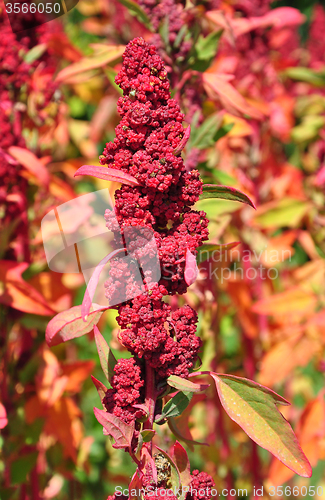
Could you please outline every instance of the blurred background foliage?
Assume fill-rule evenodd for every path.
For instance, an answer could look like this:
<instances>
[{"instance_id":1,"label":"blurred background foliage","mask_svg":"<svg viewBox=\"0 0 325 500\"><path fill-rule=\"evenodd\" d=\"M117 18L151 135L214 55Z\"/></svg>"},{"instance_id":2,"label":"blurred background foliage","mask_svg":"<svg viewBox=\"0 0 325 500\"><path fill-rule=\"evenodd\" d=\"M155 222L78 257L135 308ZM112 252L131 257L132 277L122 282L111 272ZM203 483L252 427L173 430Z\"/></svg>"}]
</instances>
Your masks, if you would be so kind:
<instances>
[{"instance_id":1,"label":"blurred background foliage","mask_svg":"<svg viewBox=\"0 0 325 500\"><path fill-rule=\"evenodd\" d=\"M11 175L0 197L1 218L0 267L0 500L54 499L99 500L114 492L115 485L127 486L134 469L127 454L113 448L94 417L93 407L101 404L89 374L104 382L92 333L49 350L43 337L48 320L56 313L81 303L85 287L83 275L54 273L47 267L40 230L41 219L49 210L81 194L108 186L106 182L74 179L74 171L83 164L99 165L98 158L107 142L114 139L114 128L120 120L115 107L120 91L114 83L125 44L138 35L155 44L167 65L174 98L179 101L193 132L183 155L188 169L198 168L205 182L235 186L253 198L258 211L229 201L203 200L196 205L210 216L210 241L217 243L241 242L236 248L215 254L201 263L199 279L179 301L189 304L199 312L199 335L203 338L202 368L251 378L270 387L293 403L281 410L294 429L314 471L311 480L297 477L266 451L258 447L220 409L214 390L194 396L189 408L176 421L180 436L187 445L192 467L203 469L214 477L217 488L248 488L248 498L253 498L253 487L264 487L263 498L269 498L269 486L315 486L318 500L325 485L325 408L324 397L325 291L325 2L307 0L270 2L266 0L181 1L80 0L76 8L59 20L44 25L17 56L30 64L29 77L33 84L8 93L16 106L2 106L3 121L13 128L19 112L20 127L12 143L0 145L3 176ZM98 326L118 358L129 356L117 340L116 312L112 309L103 315ZM165 424L157 428L159 442L167 448L174 439ZM47 70L53 86L50 97L42 79ZM5 14L2 2L0 6L3 25ZM9 102L7 94L1 95L2 103ZM14 78L18 79L23 67L19 66ZM211 446L193 445L191 439ZM8 70L3 64L0 70L4 75ZM108 185L112 194L116 184Z\"/></svg>"}]
</instances>

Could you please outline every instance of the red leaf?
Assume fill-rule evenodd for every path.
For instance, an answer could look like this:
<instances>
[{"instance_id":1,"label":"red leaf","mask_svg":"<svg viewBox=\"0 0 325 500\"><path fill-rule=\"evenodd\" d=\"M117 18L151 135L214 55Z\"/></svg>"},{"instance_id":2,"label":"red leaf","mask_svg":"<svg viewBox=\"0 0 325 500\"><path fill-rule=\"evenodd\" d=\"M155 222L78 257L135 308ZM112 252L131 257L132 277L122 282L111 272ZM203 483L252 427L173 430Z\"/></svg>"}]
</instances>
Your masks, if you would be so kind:
<instances>
[{"instance_id":1,"label":"red leaf","mask_svg":"<svg viewBox=\"0 0 325 500\"><path fill-rule=\"evenodd\" d=\"M115 250L102 259L95 269L89 281L86 289L81 307L81 311L83 320L86 321L92 304L92 300L94 296L99 279L104 266L107 263L120 252L124 252L124 248Z\"/></svg>"},{"instance_id":2,"label":"red leaf","mask_svg":"<svg viewBox=\"0 0 325 500\"><path fill-rule=\"evenodd\" d=\"M136 470L133 476L129 485L129 500L142 500L142 498L143 498L141 494L142 484L141 480L138 475L138 470Z\"/></svg>"},{"instance_id":3,"label":"red leaf","mask_svg":"<svg viewBox=\"0 0 325 500\"><path fill-rule=\"evenodd\" d=\"M132 187L140 185L136 178L120 170L111 168L94 166L84 165L78 169L74 175L75 177L81 175L87 175L91 176L108 181L118 182L132 186Z\"/></svg>"},{"instance_id":4,"label":"red leaf","mask_svg":"<svg viewBox=\"0 0 325 500\"><path fill-rule=\"evenodd\" d=\"M47 187L49 184L50 176L48 171L41 161L30 151L26 149L15 146L11 146L8 150L11 156L12 156L35 177L37 184Z\"/></svg>"},{"instance_id":5,"label":"red leaf","mask_svg":"<svg viewBox=\"0 0 325 500\"><path fill-rule=\"evenodd\" d=\"M131 441L133 436L134 430L134 422L129 425L124 422L120 419L114 415L107 412L107 411L94 408L94 412L97 420L106 430L108 434L114 438L115 443L112 447L116 449L123 448L127 448L131 446Z\"/></svg>"},{"instance_id":6,"label":"red leaf","mask_svg":"<svg viewBox=\"0 0 325 500\"><path fill-rule=\"evenodd\" d=\"M91 331L99 320L102 314L107 308L106 306L100 306L96 304L92 304L92 308L88 315L86 323L82 318L80 304L56 315L48 324L46 330L46 340L49 346L53 346L81 336Z\"/></svg>"},{"instance_id":7,"label":"red leaf","mask_svg":"<svg viewBox=\"0 0 325 500\"><path fill-rule=\"evenodd\" d=\"M198 266L197 265L196 256L194 255L187 249L186 251L184 276L186 284L189 286L194 283L196 279L199 272Z\"/></svg>"},{"instance_id":8,"label":"red leaf","mask_svg":"<svg viewBox=\"0 0 325 500\"><path fill-rule=\"evenodd\" d=\"M203 75L203 79L204 85L209 96L213 98L216 93L226 110L233 114L238 115L238 112L256 119L260 120L264 117L257 109L250 105L240 93L228 82L219 74L205 72Z\"/></svg>"},{"instance_id":9,"label":"red leaf","mask_svg":"<svg viewBox=\"0 0 325 500\"><path fill-rule=\"evenodd\" d=\"M191 131L190 124L186 129L184 135L179 144L175 149L173 152L173 153L175 156L179 155L186 145L189 139Z\"/></svg>"},{"instance_id":10,"label":"red leaf","mask_svg":"<svg viewBox=\"0 0 325 500\"><path fill-rule=\"evenodd\" d=\"M0 429L3 429L8 423L8 421L5 407L0 403Z\"/></svg>"},{"instance_id":11,"label":"red leaf","mask_svg":"<svg viewBox=\"0 0 325 500\"><path fill-rule=\"evenodd\" d=\"M177 440L172 449L171 455L177 467L180 474L181 484L184 487L189 486L191 481L190 464L186 451L180 443Z\"/></svg>"},{"instance_id":12,"label":"red leaf","mask_svg":"<svg viewBox=\"0 0 325 500\"><path fill-rule=\"evenodd\" d=\"M101 400L102 401L107 391L107 389L104 384L97 379L92 375L91 374L91 378L96 388L98 393Z\"/></svg>"}]
</instances>

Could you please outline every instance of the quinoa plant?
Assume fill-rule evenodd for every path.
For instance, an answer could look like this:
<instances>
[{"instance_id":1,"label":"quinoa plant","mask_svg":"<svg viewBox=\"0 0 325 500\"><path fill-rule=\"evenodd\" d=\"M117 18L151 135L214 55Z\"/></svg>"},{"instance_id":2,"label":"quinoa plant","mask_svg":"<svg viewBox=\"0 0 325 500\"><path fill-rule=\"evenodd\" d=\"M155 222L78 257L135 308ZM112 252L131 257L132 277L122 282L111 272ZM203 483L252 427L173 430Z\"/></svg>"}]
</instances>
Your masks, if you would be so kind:
<instances>
[{"instance_id":1,"label":"quinoa plant","mask_svg":"<svg viewBox=\"0 0 325 500\"><path fill-rule=\"evenodd\" d=\"M233 188L214 185L203 185L197 170L186 171L181 152L190 136L190 128L182 125L184 117L177 102L170 97L170 85L164 64L155 47L138 37L127 45L123 58L123 65L115 80L124 93L117 102L121 119L113 142L107 144L100 158L101 167L83 166L75 175L92 175L109 180L120 180L122 187L116 191L114 209L105 211L106 227L114 233L113 252L100 262L88 284L82 305L54 317L47 327L47 340L51 346L93 330L103 368L111 388L92 378L102 400L103 409L94 409L95 415L107 435L114 439L113 447L123 449L129 453L137 467L129 486L129 499L166 496L189 500L212 498L215 485L210 475L197 470L191 471L186 451L178 441L167 451L157 446L158 437L154 426L170 423L185 410L194 394L205 390L209 385L192 382L192 378L200 376L213 378L222 405L228 414L258 444L270 451L286 465L300 475L310 478L311 468L289 424L277 409L276 404L290 404L271 390L247 379L231 375L196 371L202 341L196 334L198 316L188 304L177 309L176 301L165 298L185 293L198 274L196 259L199 249L208 238L208 220L205 213L192 208L201 197L224 198L253 205L248 196ZM109 260L111 267L105 285L108 306L118 310L117 321L120 327L119 341L132 354L131 358L117 361L96 326L103 307L98 308L92 302L100 272ZM142 284L137 278L140 260L142 265L141 272ZM128 252L129 261L120 257L120 252ZM160 269L160 278L156 279L155 262Z\"/></svg>"}]
</instances>

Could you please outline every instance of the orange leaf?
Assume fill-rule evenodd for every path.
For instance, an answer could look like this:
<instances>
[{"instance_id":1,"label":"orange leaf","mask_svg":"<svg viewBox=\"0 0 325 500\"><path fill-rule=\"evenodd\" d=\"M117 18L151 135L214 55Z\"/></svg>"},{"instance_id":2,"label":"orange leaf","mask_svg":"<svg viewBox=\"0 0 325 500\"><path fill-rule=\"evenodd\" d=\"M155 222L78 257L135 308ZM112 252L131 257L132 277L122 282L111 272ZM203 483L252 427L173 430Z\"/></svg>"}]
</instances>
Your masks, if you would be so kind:
<instances>
[{"instance_id":1,"label":"orange leaf","mask_svg":"<svg viewBox=\"0 0 325 500\"><path fill-rule=\"evenodd\" d=\"M94 69L103 67L121 57L125 50L125 46L121 45L110 45L104 46L103 44L103 49L93 56L89 57L85 57L76 63L72 64L60 71L56 78L56 81L63 81L72 76Z\"/></svg>"},{"instance_id":2,"label":"orange leaf","mask_svg":"<svg viewBox=\"0 0 325 500\"><path fill-rule=\"evenodd\" d=\"M301 367L306 366L318 350L320 345L315 340L305 337L300 334L296 334L288 339L278 344L269 350L262 360L259 381L264 385L272 386L284 380L297 366Z\"/></svg>"},{"instance_id":3,"label":"orange leaf","mask_svg":"<svg viewBox=\"0 0 325 500\"><path fill-rule=\"evenodd\" d=\"M49 307L45 299L35 288L25 281L23 279L21 275L27 268L29 265L26 263L18 263L11 261L2 260L0 263L0 302L6 305L14 308L20 311L33 314L46 315L53 315L55 311Z\"/></svg>"},{"instance_id":4,"label":"orange leaf","mask_svg":"<svg viewBox=\"0 0 325 500\"><path fill-rule=\"evenodd\" d=\"M54 435L63 446L64 455L72 458L75 463L77 459L77 450L82 438L82 433L80 420L81 412L71 398L60 398L55 404L48 413L44 429L45 432L50 435Z\"/></svg>"},{"instance_id":5,"label":"orange leaf","mask_svg":"<svg viewBox=\"0 0 325 500\"><path fill-rule=\"evenodd\" d=\"M75 361L77 362L62 365L62 374L68 378L68 380L65 389L67 391L79 393L80 392L81 386L85 379L89 377L95 365L95 361Z\"/></svg>"},{"instance_id":6,"label":"orange leaf","mask_svg":"<svg viewBox=\"0 0 325 500\"><path fill-rule=\"evenodd\" d=\"M60 312L67 309L71 307L72 298L71 291L63 285L62 280L62 275L55 273L48 272L44 272L36 275L31 279L29 283L37 289L42 295L46 300L48 305L56 312Z\"/></svg>"},{"instance_id":7,"label":"orange leaf","mask_svg":"<svg viewBox=\"0 0 325 500\"><path fill-rule=\"evenodd\" d=\"M11 156L17 160L27 171L33 175L33 178L38 185L46 187L48 186L50 178L48 171L41 161L30 151L26 149L15 146L11 146L8 150Z\"/></svg>"},{"instance_id":8,"label":"orange leaf","mask_svg":"<svg viewBox=\"0 0 325 500\"><path fill-rule=\"evenodd\" d=\"M290 316L290 320L296 319L308 315L314 310L317 303L317 297L312 293L306 291L298 286L289 290L261 300L256 303L252 306L252 311L259 314L278 316Z\"/></svg>"},{"instance_id":9,"label":"orange leaf","mask_svg":"<svg viewBox=\"0 0 325 500\"><path fill-rule=\"evenodd\" d=\"M204 85L209 96L212 98L217 95L226 110L233 114L238 115L239 112L243 114L259 120L263 119L263 115L255 108L253 108L237 90L219 74L205 72L203 75L203 79Z\"/></svg>"}]
</instances>

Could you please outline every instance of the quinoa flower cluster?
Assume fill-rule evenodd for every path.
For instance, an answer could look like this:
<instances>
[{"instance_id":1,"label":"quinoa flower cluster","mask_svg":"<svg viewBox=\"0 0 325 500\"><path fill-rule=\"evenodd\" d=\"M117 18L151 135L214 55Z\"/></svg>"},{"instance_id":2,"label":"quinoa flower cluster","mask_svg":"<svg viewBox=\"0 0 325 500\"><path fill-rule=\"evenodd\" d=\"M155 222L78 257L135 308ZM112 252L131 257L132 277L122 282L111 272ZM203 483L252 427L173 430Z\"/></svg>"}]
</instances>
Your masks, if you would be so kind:
<instances>
[{"instance_id":1,"label":"quinoa flower cluster","mask_svg":"<svg viewBox=\"0 0 325 500\"><path fill-rule=\"evenodd\" d=\"M148 44L141 38L136 38L127 45L123 58L123 66L115 80L124 92L118 103L118 109L122 119L116 130L115 142L107 144L100 158L102 165L121 170L137 179L139 186L133 187L124 185L116 191L114 212L107 210L105 214L107 227L115 233L116 247L120 244L121 236L129 239L128 250L134 245L133 259L127 266L123 259L116 257L112 262L110 273L105 285L107 298L115 304L119 304L117 320L121 328L119 340L134 356L137 361L130 366L125 363L118 365L112 388L107 395L105 401L107 410L117 415L127 399L121 402L119 395L129 375L139 382L132 392L135 403L141 400L138 363L144 361L155 370L156 381L162 381L172 375L186 377L196 362L201 341L196 335L197 313L187 305L175 310L163 300L163 296L186 293L188 286L185 277L187 251L195 256L197 249L208 236L206 213L191 209L202 191L202 183L196 170L187 172L179 150L185 132L182 123L184 117L177 102L170 97L170 86L164 65L154 46ZM158 252L161 279L155 284L151 271L143 272L143 282L146 288L146 294L137 289L135 274L138 269L137 258L141 249L146 248L141 257L149 261L154 257L149 246L141 246L142 241L150 241L150 237L154 238ZM124 409L120 414L126 422L130 422L131 416L136 419L137 412L129 410L127 414ZM121 290L126 291L126 300L120 301Z\"/></svg>"}]
</instances>

